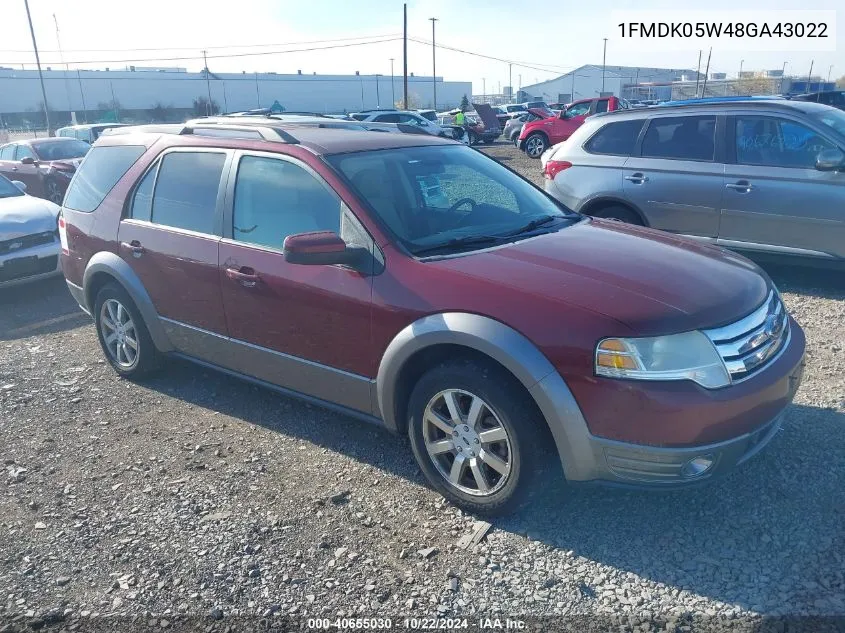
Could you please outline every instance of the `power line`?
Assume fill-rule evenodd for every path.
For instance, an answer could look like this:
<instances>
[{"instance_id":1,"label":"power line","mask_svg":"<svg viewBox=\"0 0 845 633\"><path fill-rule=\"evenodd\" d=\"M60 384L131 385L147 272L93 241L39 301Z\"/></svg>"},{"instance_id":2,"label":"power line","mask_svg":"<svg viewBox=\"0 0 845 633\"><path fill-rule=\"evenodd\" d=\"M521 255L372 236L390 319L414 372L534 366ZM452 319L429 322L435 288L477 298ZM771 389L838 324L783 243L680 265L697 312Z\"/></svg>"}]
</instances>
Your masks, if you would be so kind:
<instances>
[{"instance_id":1,"label":"power line","mask_svg":"<svg viewBox=\"0 0 845 633\"><path fill-rule=\"evenodd\" d=\"M550 73L559 72L569 72L577 67L560 67L536 63L532 63L506 59L457 48L442 44L436 44L435 47L473 56L492 60L521 67ZM419 38L409 37L409 40L428 46L432 45L432 41Z\"/></svg>"},{"instance_id":2,"label":"power line","mask_svg":"<svg viewBox=\"0 0 845 633\"><path fill-rule=\"evenodd\" d=\"M341 44L276 51L266 51L212 55L207 55L207 59L220 59L274 55L353 47L392 42L402 38L394 37L392 38L372 41ZM141 58L116 60L76 60L68 61L64 63L77 65L88 64L116 64L160 61L190 61L203 59L203 54L194 56ZM20 62L13 62L5 61L0 64L13 65L20 65Z\"/></svg>"},{"instance_id":3,"label":"power line","mask_svg":"<svg viewBox=\"0 0 845 633\"><path fill-rule=\"evenodd\" d=\"M341 42L388 37L398 37L402 34L396 33L378 35L328 39L318 40L312 40L278 43L231 45L205 46L205 50L216 50L246 48L256 48L272 46L282 46L306 44L316 44L332 42ZM131 52L156 51L196 50L197 47L162 47L140 48L105 49L64 49L64 53L71 52L77 53L82 52ZM0 49L0 53L31 53L31 50L15 49ZM51 53L57 53L62 51L57 50L45 50L40 52Z\"/></svg>"}]
</instances>

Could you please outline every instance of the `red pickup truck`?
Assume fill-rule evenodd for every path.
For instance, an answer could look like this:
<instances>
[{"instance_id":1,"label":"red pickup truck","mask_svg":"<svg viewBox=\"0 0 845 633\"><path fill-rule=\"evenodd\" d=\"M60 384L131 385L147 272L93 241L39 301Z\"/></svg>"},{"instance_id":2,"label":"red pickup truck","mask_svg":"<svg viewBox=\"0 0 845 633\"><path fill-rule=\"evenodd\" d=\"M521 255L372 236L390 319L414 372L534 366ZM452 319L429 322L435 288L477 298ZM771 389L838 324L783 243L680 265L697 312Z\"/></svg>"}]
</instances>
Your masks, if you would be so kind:
<instances>
[{"instance_id":1,"label":"red pickup truck","mask_svg":"<svg viewBox=\"0 0 845 633\"><path fill-rule=\"evenodd\" d=\"M630 108L627 102L614 96L606 97L579 100L572 103L565 109L561 111L559 115L525 124L519 137L518 148L526 152L530 158L539 158L547 148L565 140L581 125L588 116L597 113Z\"/></svg>"}]
</instances>

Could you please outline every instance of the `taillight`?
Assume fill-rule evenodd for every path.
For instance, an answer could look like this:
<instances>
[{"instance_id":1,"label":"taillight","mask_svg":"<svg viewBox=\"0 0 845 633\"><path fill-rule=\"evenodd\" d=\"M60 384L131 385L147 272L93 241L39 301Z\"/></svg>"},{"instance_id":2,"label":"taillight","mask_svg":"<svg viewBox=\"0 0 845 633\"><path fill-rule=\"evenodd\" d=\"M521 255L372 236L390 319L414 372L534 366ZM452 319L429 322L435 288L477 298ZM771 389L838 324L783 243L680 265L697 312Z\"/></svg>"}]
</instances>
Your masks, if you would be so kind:
<instances>
[{"instance_id":1,"label":"taillight","mask_svg":"<svg viewBox=\"0 0 845 633\"><path fill-rule=\"evenodd\" d=\"M543 172L544 178L551 180L560 172L573 166L571 162L566 161L548 160L545 165Z\"/></svg>"},{"instance_id":2,"label":"taillight","mask_svg":"<svg viewBox=\"0 0 845 633\"><path fill-rule=\"evenodd\" d=\"M60 215L58 220L58 224L59 236L61 245L62 253L65 255L69 255L68 240L67 241L66 224L64 218Z\"/></svg>"}]
</instances>

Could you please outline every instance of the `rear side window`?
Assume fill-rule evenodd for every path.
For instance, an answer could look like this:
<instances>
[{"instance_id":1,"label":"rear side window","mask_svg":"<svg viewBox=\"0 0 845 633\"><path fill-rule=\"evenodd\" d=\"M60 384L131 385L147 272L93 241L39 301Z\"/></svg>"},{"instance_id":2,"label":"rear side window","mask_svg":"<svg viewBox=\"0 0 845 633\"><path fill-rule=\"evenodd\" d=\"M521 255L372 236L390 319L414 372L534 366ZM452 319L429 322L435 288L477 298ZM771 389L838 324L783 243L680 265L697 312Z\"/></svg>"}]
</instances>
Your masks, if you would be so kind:
<instances>
[{"instance_id":1,"label":"rear side window","mask_svg":"<svg viewBox=\"0 0 845 633\"><path fill-rule=\"evenodd\" d=\"M151 221L157 224L209 234L215 233L215 215L217 196L226 155L222 153L208 152L173 152L165 155L159 166L151 208ZM140 189L148 184L142 181Z\"/></svg>"},{"instance_id":2,"label":"rear side window","mask_svg":"<svg viewBox=\"0 0 845 633\"><path fill-rule=\"evenodd\" d=\"M64 206L70 209L83 212L92 212L100 205L106 196L120 179L145 151L145 146L122 145L92 148L88 153L71 183L64 200Z\"/></svg>"},{"instance_id":3,"label":"rear side window","mask_svg":"<svg viewBox=\"0 0 845 633\"><path fill-rule=\"evenodd\" d=\"M596 104L596 108L595 112L599 113L608 112L609 101L608 99L599 99Z\"/></svg>"},{"instance_id":4,"label":"rear side window","mask_svg":"<svg viewBox=\"0 0 845 633\"><path fill-rule=\"evenodd\" d=\"M643 124L643 120L637 119L610 123L604 126L588 140L584 147L587 152L595 154L630 156L634 151L637 139Z\"/></svg>"},{"instance_id":5,"label":"rear side window","mask_svg":"<svg viewBox=\"0 0 845 633\"><path fill-rule=\"evenodd\" d=\"M0 160L14 160L16 146L11 144L3 146L0 150Z\"/></svg>"},{"instance_id":6,"label":"rear side window","mask_svg":"<svg viewBox=\"0 0 845 633\"><path fill-rule=\"evenodd\" d=\"M684 160L712 161L714 157L716 116L688 116L686 117L676 117L656 118L652 120L644 137L642 148L642 157Z\"/></svg>"}]
</instances>

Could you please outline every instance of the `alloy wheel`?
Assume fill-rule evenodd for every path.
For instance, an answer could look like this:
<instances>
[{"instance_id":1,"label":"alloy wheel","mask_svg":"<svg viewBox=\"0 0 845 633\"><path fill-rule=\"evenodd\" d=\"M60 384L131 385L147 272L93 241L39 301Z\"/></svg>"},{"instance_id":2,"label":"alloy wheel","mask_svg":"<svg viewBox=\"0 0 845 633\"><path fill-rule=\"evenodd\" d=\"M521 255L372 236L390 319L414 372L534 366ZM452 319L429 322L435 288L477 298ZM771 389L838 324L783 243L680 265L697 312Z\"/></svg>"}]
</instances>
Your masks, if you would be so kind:
<instances>
[{"instance_id":1,"label":"alloy wheel","mask_svg":"<svg viewBox=\"0 0 845 633\"><path fill-rule=\"evenodd\" d=\"M429 402L425 409L423 421L423 438L427 452L436 469L449 485L467 494L475 496L486 496L494 494L504 486L510 477L513 451L510 438L506 429L490 406L478 396L463 390L449 389L437 393Z\"/></svg>"},{"instance_id":2,"label":"alloy wheel","mask_svg":"<svg viewBox=\"0 0 845 633\"><path fill-rule=\"evenodd\" d=\"M545 149L545 143L541 136L532 136L525 143L527 154L532 157L539 157Z\"/></svg>"},{"instance_id":3,"label":"alloy wheel","mask_svg":"<svg viewBox=\"0 0 845 633\"><path fill-rule=\"evenodd\" d=\"M58 205L62 205L63 199L63 195L58 185L55 181L51 180L47 182L47 191L48 199L52 202Z\"/></svg>"},{"instance_id":4,"label":"alloy wheel","mask_svg":"<svg viewBox=\"0 0 845 633\"><path fill-rule=\"evenodd\" d=\"M123 369L132 369L137 362L139 349L138 334L135 324L128 310L118 300L111 298L103 302L100 312L100 329L105 348L113 361Z\"/></svg>"}]
</instances>

